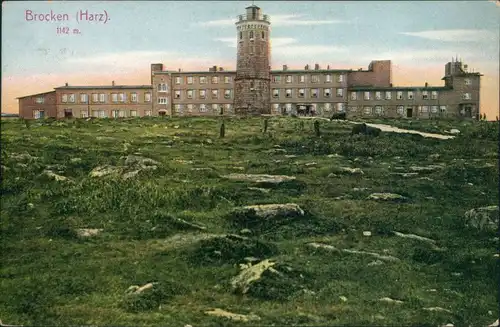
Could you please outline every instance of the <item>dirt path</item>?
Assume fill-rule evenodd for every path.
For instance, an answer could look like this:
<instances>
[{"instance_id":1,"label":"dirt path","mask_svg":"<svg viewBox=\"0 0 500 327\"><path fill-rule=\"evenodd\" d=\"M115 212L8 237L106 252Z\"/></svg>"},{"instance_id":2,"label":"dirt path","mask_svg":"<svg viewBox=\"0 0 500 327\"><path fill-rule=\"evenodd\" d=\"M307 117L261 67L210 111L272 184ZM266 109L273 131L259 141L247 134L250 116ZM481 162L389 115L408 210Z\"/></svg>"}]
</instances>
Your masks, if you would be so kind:
<instances>
[{"instance_id":1,"label":"dirt path","mask_svg":"<svg viewBox=\"0 0 500 327\"><path fill-rule=\"evenodd\" d=\"M388 125L382 124L380 124L366 123L367 126L375 127L380 129L385 132L403 133L414 134L418 134L424 136L422 137L427 137L441 139L451 139L455 137L456 136L438 134L434 133L429 133L412 130L403 129ZM330 119L322 117L301 117L299 118L306 119L319 119L323 120L330 121ZM346 122L355 124L360 122L348 121L344 121Z\"/></svg>"}]
</instances>

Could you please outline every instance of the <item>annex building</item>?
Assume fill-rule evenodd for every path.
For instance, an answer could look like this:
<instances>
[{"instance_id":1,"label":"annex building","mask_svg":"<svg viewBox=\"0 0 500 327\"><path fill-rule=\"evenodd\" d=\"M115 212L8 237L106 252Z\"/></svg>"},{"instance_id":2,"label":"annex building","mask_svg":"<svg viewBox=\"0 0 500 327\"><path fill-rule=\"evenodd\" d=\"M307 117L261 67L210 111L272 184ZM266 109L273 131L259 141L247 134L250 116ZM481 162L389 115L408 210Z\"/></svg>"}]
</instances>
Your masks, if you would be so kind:
<instances>
[{"instance_id":1,"label":"annex building","mask_svg":"<svg viewBox=\"0 0 500 327\"><path fill-rule=\"evenodd\" d=\"M270 70L270 32L271 18L254 5L246 8L246 13L238 16L236 30L238 41L236 71L227 71L220 67L214 66L205 71L193 71L169 70L160 63L151 64L151 85L115 85L114 81L110 85L98 86L76 86L68 85L57 87L52 91L18 98L19 102L19 116L28 119L78 117L84 118L89 117L110 118L154 116L192 116L223 115L259 115L263 114L282 115L296 114L301 115L315 115L329 117L334 113L345 112L348 118L378 116L398 118L478 118L480 105L480 73L467 71L467 66L457 59L446 63L443 86L430 86L426 83L422 86L400 87L392 85L391 60L372 61L366 70L321 68L317 63L314 67L305 66L303 70L291 70L285 65L279 70Z\"/></svg>"}]
</instances>

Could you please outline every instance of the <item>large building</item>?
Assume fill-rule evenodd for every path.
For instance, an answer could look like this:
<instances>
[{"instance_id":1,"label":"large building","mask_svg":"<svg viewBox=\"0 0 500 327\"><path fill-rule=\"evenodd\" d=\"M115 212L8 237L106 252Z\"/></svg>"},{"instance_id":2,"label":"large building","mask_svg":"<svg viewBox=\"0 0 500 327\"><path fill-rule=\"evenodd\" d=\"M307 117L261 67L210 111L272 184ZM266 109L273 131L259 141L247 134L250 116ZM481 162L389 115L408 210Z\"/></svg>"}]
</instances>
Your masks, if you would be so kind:
<instances>
[{"instance_id":1,"label":"large building","mask_svg":"<svg viewBox=\"0 0 500 327\"><path fill-rule=\"evenodd\" d=\"M426 82L423 86L401 87L392 85L391 60L371 61L367 70L337 69L305 66L303 70L289 70L285 64L281 70L271 70L270 61L271 19L258 7L253 5L246 8L246 13L238 16L236 24L237 40L237 56L236 71L227 71L215 65L206 71L194 71L188 72L168 70L160 63L151 65L151 85L115 85L113 81L109 86L61 86L52 91L19 98L19 115L25 118L103 117L171 116L227 115L296 114L310 114L328 117L337 112L346 112L348 117L371 117L378 116L400 118L429 118L434 117L477 118L479 114L481 73L468 71L467 66L457 59L447 63L445 67L444 86L429 86Z\"/></svg>"}]
</instances>

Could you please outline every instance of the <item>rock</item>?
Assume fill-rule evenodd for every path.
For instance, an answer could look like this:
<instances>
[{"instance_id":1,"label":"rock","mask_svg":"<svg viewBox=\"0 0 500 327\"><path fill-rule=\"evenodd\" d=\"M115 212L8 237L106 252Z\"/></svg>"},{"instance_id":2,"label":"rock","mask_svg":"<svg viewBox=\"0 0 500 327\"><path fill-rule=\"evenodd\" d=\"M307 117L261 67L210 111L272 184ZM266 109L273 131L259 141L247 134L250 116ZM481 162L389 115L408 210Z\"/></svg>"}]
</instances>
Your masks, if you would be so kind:
<instances>
[{"instance_id":1,"label":"rock","mask_svg":"<svg viewBox=\"0 0 500 327\"><path fill-rule=\"evenodd\" d=\"M253 234L251 233L253 232L249 229L245 228L245 229L240 230L240 234L245 235Z\"/></svg>"},{"instance_id":2,"label":"rock","mask_svg":"<svg viewBox=\"0 0 500 327\"><path fill-rule=\"evenodd\" d=\"M364 172L359 168L340 167L339 167L339 169L338 171L342 173L347 173L355 175L364 175Z\"/></svg>"},{"instance_id":3,"label":"rock","mask_svg":"<svg viewBox=\"0 0 500 327\"><path fill-rule=\"evenodd\" d=\"M498 327L499 325L499 319L498 319L490 325L487 327Z\"/></svg>"},{"instance_id":4,"label":"rock","mask_svg":"<svg viewBox=\"0 0 500 327\"><path fill-rule=\"evenodd\" d=\"M430 156L429 154L429 159L436 160L434 159L438 159L440 158L440 154L431 154Z\"/></svg>"},{"instance_id":5,"label":"rock","mask_svg":"<svg viewBox=\"0 0 500 327\"><path fill-rule=\"evenodd\" d=\"M411 166L409 169L413 171L433 171L444 168L442 167L444 166L436 165L431 165L423 167L419 166Z\"/></svg>"},{"instance_id":6,"label":"rock","mask_svg":"<svg viewBox=\"0 0 500 327\"><path fill-rule=\"evenodd\" d=\"M125 158L125 165L128 166L138 166L143 169L146 169L160 165L160 163L159 162L152 159L139 156L135 155L129 155L126 157L122 157L122 159Z\"/></svg>"},{"instance_id":7,"label":"rock","mask_svg":"<svg viewBox=\"0 0 500 327\"><path fill-rule=\"evenodd\" d=\"M325 244L318 243L312 242L314 243L308 243L307 246L312 248L315 249L324 249L330 251L338 251L338 249L333 246Z\"/></svg>"},{"instance_id":8,"label":"rock","mask_svg":"<svg viewBox=\"0 0 500 327\"><path fill-rule=\"evenodd\" d=\"M451 275L455 277L460 277L464 274L462 273L456 272L452 272Z\"/></svg>"},{"instance_id":9,"label":"rock","mask_svg":"<svg viewBox=\"0 0 500 327\"><path fill-rule=\"evenodd\" d=\"M174 129L178 129L179 127L179 125L175 125L174 128Z\"/></svg>"},{"instance_id":10,"label":"rock","mask_svg":"<svg viewBox=\"0 0 500 327\"><path fill-rule=\"evenodd\" d=\"M356 192L360 192L369 190L369 188L353 188L352 191Z\"/></svg>"},{"instance_id":11,"label":"rock","mask_svg":"<svg viewBox=\"0 0 500 327\"><path fill-rule=\"evenodd\" d=\"M340 296L339 299L343 302L347 302L348 301L347 297L343 296Z\"/></svg>"},{"instance_id":12,"label":"rock","mask_svg":"<svg viewBox=\"0 0 500 327\"><path fill-rule=\"evenodd\" d=\"M424 177L417 178L420 180L433 181L435 180L426 176Z\"/></svg>"},{"instance_id":13,"label":"rock","mask_svg":"<svg viewBox=\"0 0 500 327\"><path fill-rule=\"evenodd\" d=\"M50 170L44 170L42 173L42 175L44 175L48 177L57 181L68 181L69 179L67 177L59 175L55 173Z\"/></svg>"},{"instance_id":14,"label":"rock","mask_svg":"<svg viewBox=\"0 0 500 327\"><path fill-rule=\"evenodd\" d=\"M353 254L359 254L372 256L378 259L383 261L394 262L398 262L401 260L397 258L389 255L381 255L376 253L370 252L362 251L347 249L338 249L334 246L320 243L312 242L313 243L308 243L307 246L314 249L322 249L326 250L330 252L341 252Z\"/></svg>"},{"instance_id":15,"label":"rock","mask_svg":"<svg viewBox=\"0 0 500 327\"><path fill-rule=\"evenodd\" d=\"M448 132L451 134L460 134L460 130L456 129L452 129Z\"/></svg>"},{"instance_id":16,"label":"rock","mask_svg":"<svg viewBox=\"0 0 500 327\"><path fill-rule=\"evenodd\" d=\"M154 282L152 283L148 283L140 287L136 285L132 286L129 287L126 291L127 294L140 294L144 292L145 291L152 289L157 283L158 282Z\"/></svg>"},{"instance_id":17,"label":"rock","mask_svg":"<svg viewBox=\"0 0 500 327\"><path fill-rule=\"evenodd\" d=\"M384 297L384 298L379 299L379 301L389 303L399 304L403 304L404 302L399 300L395 300L388 297Z\"/></svg>"},{"instance_id":18,"label":"rock","mask_svg":"<svg viewBox=\"0 0 500 327\"><path fill-rule=\"evenodd\" d=\"M327 177L327 178L331 178L338 177L338 175L333 173L330 173Z\"/></svg>"},{"instance_id":19,"label":"rock","mask_svg":"<svg viewBox=\"0 0 500 327\"><path fill-rule=\"evenodd\" d=\"M448 323L448 324L441 326L444 327L453 327L455 326L451 323Z\"/></svg>"},{"instance_id":20,"label":"rock","mask_svg":"<svg viewBox=\"0 0 500 327\"><path fill-rule=\"evenodd\" d=\"M214 142L210 139L206 139L205 141L207 144L211 144Z\"/></svg>"},{"instance_id":21,"label":"rock","mask_svg":"<svg viewBox=\"0 0 500 327\"><path fill-rule=\"evenodd\" d=\"M340 200L351 199L352 197L351 195L347 194L343 195L337 197L334 197L333 200Z\"/></svg>"},{"instance_id":22,"label":"rock","mask_svg":"<svg viewBox=\"0 0 500 327\"><path fill-rule=\"evenodd\" d=\"M367 199L372 200L394 201L406 201L409 200L405 197L401 195L392 193L371 193L367 198Z\"/></svg>"},{"instance_id":23,"label":"rock","mask_svg":"<svg viewBox=\"0 0 500 327\"><path fill-rule=\"evenodd\" d=\"M426 308L423 308L423 310L435 312L443 312L452 313L451 311L440 307L430 307Z\"/></svg>"},{"instance_id":24,"label":"rock","mask_svg":"<svg viewBox=\"0 0 500 327\"><path fill-rule=\"evenodd\" d=\"M315 162L311 162L309 163L308 163L303 164L307 167L315 166L318 164Z\"/></svg>"},{"instance_id":25,"label":"rock","mask_svg":"<svg viewBox=\"0 0 500 327\"><path fill-rule=\"evenodd\" d=\"M384 320L385 318L385 317L379 314L377 314L373 317L376 319L380 320Z\"/></svg>"},{"instance_id":26,"label":"rock","mask_svg":"<svg viewBox=\"0 0 500 327\"><path fill-rule=\"evenodd\" d=\"M235 211L241 214L247 215L248 214L255 214L258 218L265 219L265 220L275 218L279 216L284 217L290 218L300 216L304 216L304 211L297 204L291 203L285 204L277 204L255 205L247 206L235 208Z\"/></svg>"},{"instance_id":27,"label":"rock","mask_svg":"<svg viewBox=\"0 0 500 327\"><path fill-rule=\"evenodd\" d=\"M127 179L135 177L140 171L141 170L136 170L134 171L128 172L122 175L123 180L127 180Z\"/></svg>"},{"instance_id":28,"label":"rock","mask_svg":"<svg viewBox=\"0 0 500 327\"><path fill-rule=\"evenodd\" d=\"M377 260L373 261L367 264L367 266L376 266L381 265L384 263L380 260Z\"/></svg>"},{"instance_id":29,"label":"rock","mask_svg":"<svg viewBox=\"0 0 500 327\"><path fill-rule=\"evenodd\" d=\"M499 217L499 206L488 206L486 207L475 208L470 210L465 213L465 226L481 230L489 230L496 231L498 227Z\"/></svg>"},{"instance_id":30,"label":"rock","mask_svg":"<svg viewBox=\"0 0 500 327\"><path fill-rule=\"evenodd\" d=\"M268 189L262 188L252 187L248 187L249 190L253 190L258 191L264 193L270 193L270 190Z\"/></svg>"},{"instance_id":31,"label":"rock","mask_svg":"<svg viewBox=\"0 0 500 327\"><path fill-rule=\"evenodd\" d=\"M90 177L101 177L111 175L118 175L122 172L122 168L109 165L104 165L106 166L99 166L94 168L90 173Z\"/></svg>"},{"instance_id":32,"label":"rock","mask_svg":"<svg viewBox=\"0 0 500 327\"><path fill-rule=\"evenodd\" d=\"M212 171L212 168L204 167L200 167L202 168L191 168L191 170L198 171Z\"/></svg>"},{"instance_id":33,"label":"rock","mask_svg":"<svg viewBox=\"0 0 500 327\"><path fill-rule=\"evenodd\" d=\"M193 161L185 160L177 159L173 161L175 161L175 162L183 164L193 164Z\"/></svg>"},{"instance_id":34,"label":"rock","mask_svg":"<svg viewBox=\"0 0 500 327\"><path fill-rule=\"evenodd\" d=\"M220 177L240 181L244 181L258 183L268 183L277 184L285 182L292 181L296 179L294 176L277 175L255 174L242 174L232 173L234 174L224 175Z\"/></svg>"},{"instance_id":35,"label":"rock","mask_svg":"<svg viewBox=\"0 0 500 327\"><path fill-rule=\"evenodd\" d=\"M434 244L436 243L436 241L431 239L413 234L405 234L395 231L394 230L394 235L404 238L407 238L422 241Z\"/></svg>"},{"instance_id":36,"label":"rock","mask_svg":"<svg viewBox=\"0 0 500 327\"><path fill-rule=\"evenodd\" d=\"M286 158L295 158L298 156L296 155L285 155Z\"/></svg>"},{"instance_id":37,"label":"rock","mask_svg":"<svg viewBox=\"0 0 500 327\"><path fill-rule=\"evenodd\" d=\"M217 308L210 311L205 311L205 314L213 316L222 317L226 318L230 320L245 322L252 321L257 321L261 318L257 316L252 314L248 315L238 314L233 313L220 309Z\"/></svg>"},{"instance_id":38,"label":"rock","mask_svg":"<svg viewBox=\"0 0 500 327\"><path fill-rule=\"evenodd\" d=\"M34 204L32 203L28 203L27 206L29 209L33 209L34 208Z\"/></svg>"},{"instance_id":39,"label":"rock","mask_svg":"<svg viewBox=\"0 0 500 327\"><path fill-rule=\"evenodd\" d=\"M102 229L97 229L79 228L81 229L76 229L76 232L78 236L83 238L96 236L102 232L104 230Z\"/></svg>"},{"instance_id":40,"label":"rock","mask_svg":"<svg viewBox=\"0 0 500 327\"><path fill-rule=\"evenodd\" d=\"M411 177L416 176L419 174L415 172L416 173L390 173L393 175L398 175L404 177Z\"/></svg>"},{"instance_id":41,"label":"rock","mask_svg":"<svg viewBox=\"0 0 500 327\"><path fill-rule=\"evenodd\" d=\"M329 158L341 158L344 156L337 154L330 154L326 156Z\"/></svg>"},{"instance_id":42,"label":"rock","mask_svg":"<svg viewBox=\"0 0 500 327\"><path fill-rule=\"evenodd\" d=\"M275 262L271 262L268 258L256 264L241 271L240 274L235 277L231 280L231 284L234 291L243 294L247 293L249 289L251 283L255 281L260 279L261 275L267 270L276 264Z\"/></svg>"},{"instance_id":43,"label":"rock","mask_svg":"<svg viewBox=\"0 0 500 327\"><path fill-rule=\"evenodd\" d=\"M71 158L70 161L72 163L78 163L82 161L82 159L77 157L73 158Z\"/></svg>"},{"instance_id":44,"label":"rock","mask_svg":"<svg viewBox=\"0 0 500 327\"><path fill-rule=\"evenodd\" d=\"M369 231L363 231L363 236L367 236L367 237L372 235L373 234Z\"/></svg>"},{"instance_id":45,"label":"rock","mask_svg":"<svg viewBox=\"0 0 500 327\"><path fill-rule=\"evenodd\" d=\"M178 234L170 237L164 240L160 246L158 246L158 250L164 250L174 248L178 248L184 246L190 245L204 240L208 240L216 238L224 238L228 235L224 234L197 233L181 233L183 234Z\"/></svg>"}]
</instances>

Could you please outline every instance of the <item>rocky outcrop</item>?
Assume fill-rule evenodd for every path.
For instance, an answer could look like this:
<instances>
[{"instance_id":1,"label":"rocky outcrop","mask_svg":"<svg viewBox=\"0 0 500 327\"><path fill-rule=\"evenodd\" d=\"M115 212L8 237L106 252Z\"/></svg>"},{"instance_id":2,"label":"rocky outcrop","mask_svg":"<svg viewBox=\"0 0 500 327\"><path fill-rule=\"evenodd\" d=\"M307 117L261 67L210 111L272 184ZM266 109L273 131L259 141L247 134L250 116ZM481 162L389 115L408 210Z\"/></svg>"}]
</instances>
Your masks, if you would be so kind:
<instances>
[{"instance_id":1,"label":"rocky outcrop","mask_svg":"<svg viewBox=\"0 0 500 327\"><path fill-rule=\"evenodd\" d=\"M296 179L294 176L277 175L255 174L244 174L232 173L234 174L224 175L220 177L238 181L243 181L257 183L266 183L277 184L285 182L292 181Z\"/></svg>"},{"instance_id":2,"label":"rocky outcrop","mask_svg":"<svg viewBox=\"0 0 500 327\"><path fill-rule=\"evenodd\" d=\"M370 200L392 201L394 201L403 202L408 200L407 198L401 195L392 193L373 193L369 195L367 199Z\"/></svg>"},{"instance_id":3,"label":"rocky outcrop","mask_svg":"<svg viewBox=\"0 0 500 327\"><path fill-rule=\"evenodd\" d=\"M488 206L486 207L475 208L470 210L465 213L465 222L466 226L477 229L482 230L489 230L496 231L498 227L499 217L499 206Z\"/></svg>"},{"instance_id":4,"label":"rocky outcrop","mask_svg":"<svg viewBox=\"0 0 500 327\"><path fill-rule=\"evenodd\" d=\"M254 205L247 206L235 208L235 213L245 216L254 216L263 220L267 220L279 217L286 217L291 218L293 217L304 216L304 210L300 208L297 204L291 203L285 204L276 204Z\"/></svg>"},{"instance_id":5,"label":"rocky outcrop","mask_svg":"<svg viewBox=\"0 0 500 327\"><path fill-rule=\"evenodd\" d=\"M231 280L231 285L234 291L241 294L244 294L248 292L250 284L260 279L262 274L276 264L275 262L271 262L268 258L254 265L252 265L242 270L239 275L238 275Z\"/></svg>"},{"instance_id":6,"label":"rocky outcrop","mask_svg":"<svg viewBox=\"0 0 500 327\"><path fill-rule=\"evenodd\" d=\"M205 314L213 316L221 317L226 318L230 320L244 322L253 321L257 321L261 318L257 316L252 314L248 315L239 314L233 313L217 308L209 311L205 311Z\"/></svg>"}]
</instances>

